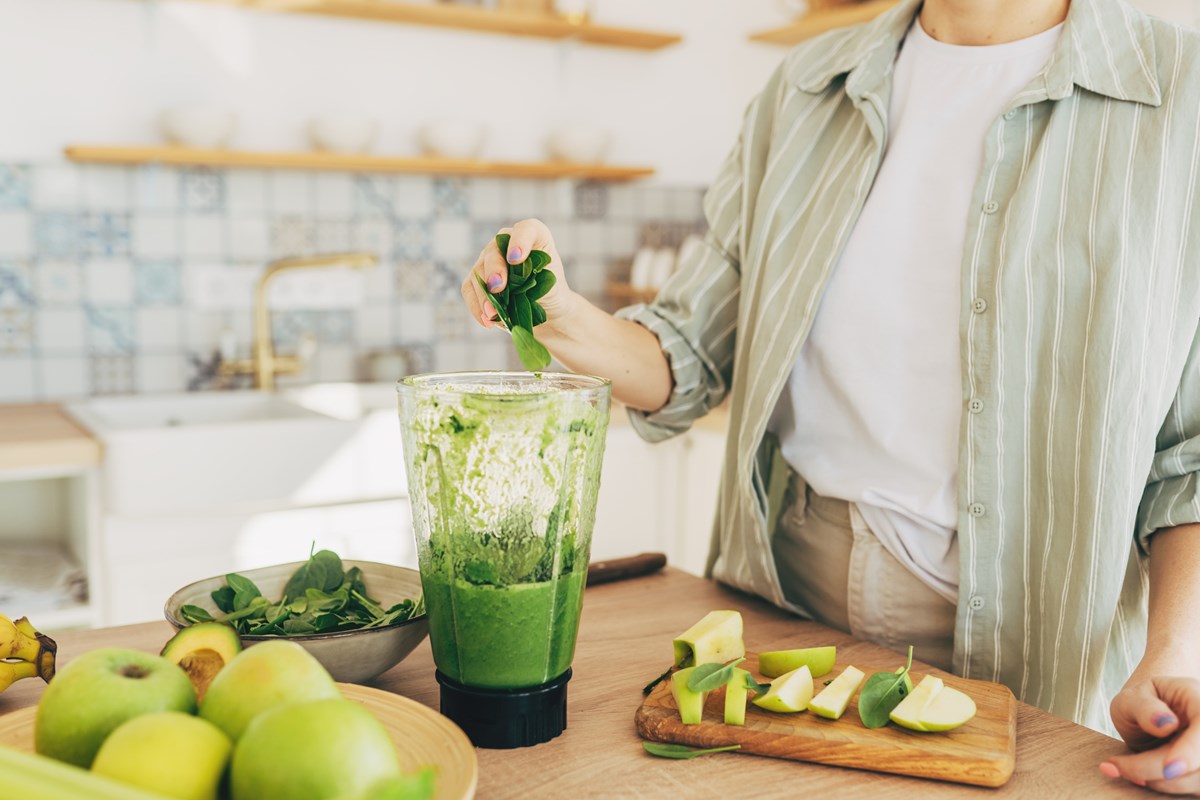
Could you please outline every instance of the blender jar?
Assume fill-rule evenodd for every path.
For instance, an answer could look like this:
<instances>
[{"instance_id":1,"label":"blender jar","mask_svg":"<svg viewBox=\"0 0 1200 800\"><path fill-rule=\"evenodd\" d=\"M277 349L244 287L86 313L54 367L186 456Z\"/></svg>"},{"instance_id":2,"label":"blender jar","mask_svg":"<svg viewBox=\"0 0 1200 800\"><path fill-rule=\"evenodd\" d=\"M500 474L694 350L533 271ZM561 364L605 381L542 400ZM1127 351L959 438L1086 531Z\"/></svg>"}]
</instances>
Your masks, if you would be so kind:
<instances>
[{"instance_id":1,"label":"blender jar","mask_svg":"<svg viewBox=\"0 0 1200 800\"><path fill-rule=\"evenodd\" d=\"M466 372L409 376L398 383L400 420L420 570L443 713L459 724L478 747L518 747L545 741L561 733L566 723L566 691L581 610L609 411L610 384L600 378L562 373Z\"/></svg>"}]
</instances>

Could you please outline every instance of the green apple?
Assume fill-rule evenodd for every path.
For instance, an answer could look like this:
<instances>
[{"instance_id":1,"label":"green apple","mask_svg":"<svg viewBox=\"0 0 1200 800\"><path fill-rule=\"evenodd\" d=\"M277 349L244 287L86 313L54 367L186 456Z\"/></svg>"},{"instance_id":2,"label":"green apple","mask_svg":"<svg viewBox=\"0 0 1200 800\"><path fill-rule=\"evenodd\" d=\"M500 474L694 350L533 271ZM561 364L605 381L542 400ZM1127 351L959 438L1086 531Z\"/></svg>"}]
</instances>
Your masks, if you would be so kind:
<instances>
[{"instance_id":1,"label":"green apple","mask_svg":"<svg viewBox=\"0 0 1200 800\"><path fill-rule=\"evenodd\" d=\"M101 746L92 766L93 772L164 796L181 800L216 800L220 783L232 751L232 743L222 731L210 723L191 715L178 712L161 712L139 716L126 722L112 732Z\"/></svg>"},{"instance_id":2,"label":"green apple","mask_svg":"<svg viewBox=\"0 0 1200 800\"><path fill-rule=\"evenodd\" d=\"M395 777L387 778L375 784L364 794L354 800L433 800L436 790L436 768L427 767L416 773Z\"/></svg>"},{"instance_id":3,"label":"green apple","mask_svg":"<svg viewBox=\"0 0 1200 800\"><path fill-rule=\"evenodd\" d=\"M753 698L752 703L767 710L786 713L804 711L813 697L814 688L812 676L808 666L804 665L775 679L766 694Z\"/></svg>"},{"instance_id":4,"label":"green apple","mask_svg":"<svg viewBox=\"0 0 1200 800\"><path fill-rule=\"evenodd\" d=\"M759 654L760 671L764 676L773 678L807 665L813 678L820 677L832 671L836 660L836 646L818 647L768 652Z\"/></svg>"},{"instance_id":5,"label":"green apple","mask_svg":"<svg viewBox=\"0 0 1200 800\"><path fill-rule=\"evenodd\" d=\"M810 701L808 708L819 716L836 720L844 714L850 700L861 685L865 678L865 674L852 665L846 667L843 672Z\"/></svg>"},{"instance_id":6,"label":"green apple","mask_svg":"<svg viewBox=\"0 0 1200 800\"><path fill-rule=\"evenodd\" d=\"M671 687L683 724L699 724L702 720L704 703L708 692L700 692L689 689L687 685L691 675L696 667L688 667L677 671L671 676Z\"/></svg>"},{"instance_id":7,"label":"green apple","mask_svg":"<svg viewBox=\"0 0 1200 800\"><path fill-rule=\"evenodd\" d=\"M281 706L260 715L251 722L235 746L231 770L232 800L328 800L345 796L360 796L385 779L401 775L396 747L381 723L363 706L346 699L327 699Z\"/></svg>"},{"instance_id":8,"label":"green apple","mask_svg":"<svg viewBox=\"0 0 1200 800\"><path fill-rule=\"evenodd\" d=\"M976 710L975 702L966 694L956 689L944 685L942 680L933 676L926 676L913 692L890 713L890 719L897 724L915 731L936 732L948 731L961 726L974 717Z\"/></svg>"},{"instance_id":9,"label":"green apple","mask_svg":"<svg viewBox=\"0 0 1200 800\"><path fill-rule=\"evenodd\" d=\"M694 666L707 663L722 663L744 657L745 651L743 640L743 621L739 611L719 610L709 613L673 641L675 665L681 667Z\"/></svg>"},{"instance_id":10,"label":"green apple","mask_svg":"<svg viewBox=\"0 0 1200 800\"><path fill-rule=\"evenodd\" d=\"M195 712L196 696L191 681L180 667L159 656L122 648L103 648L84 653L66 665L48 686L38 706L35 724L35 748L38 753L82 767L90 767L105 738L122 723L139 715L161 711Z\"/></svg>"},{"instance_id":11,"label":"green apple","mask_svg":"<svg viewBox=\"0 0 1200 800\"><path fill-rule=\"evenodd\" d=\"M724 719L725 724L744 725L748 690L746 680L751 674L746 670L735 668L729 681L725 686Z\"/></svg>"},{"instance_id":12,"label":"green apple","mask_svg":"<svg viewBox=\"0 0 1200 800\"><path fill-rule=\"evenodd\" d=\"M216 725L236 742L253 718L262 713L279 705L324 699L340 699L341 695L333 679L315 658L295 642L279 640L265 642L246 649L231 660L213 679L200 706L200 716Z\"/></svg>"}]
</instances>

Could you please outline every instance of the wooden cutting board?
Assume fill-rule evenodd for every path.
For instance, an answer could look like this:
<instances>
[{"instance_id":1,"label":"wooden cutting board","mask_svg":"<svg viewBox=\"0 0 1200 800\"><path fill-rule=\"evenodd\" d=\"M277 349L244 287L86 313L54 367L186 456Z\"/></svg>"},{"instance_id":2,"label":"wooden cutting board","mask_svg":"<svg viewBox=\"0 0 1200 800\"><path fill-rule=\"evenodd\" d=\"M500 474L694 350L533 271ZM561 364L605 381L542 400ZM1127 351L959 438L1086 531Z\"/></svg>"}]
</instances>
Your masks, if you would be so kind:
<instances>
[{"instance_id":1,"label":"wooden cutting board","mask_svg":"<svg viewBox=\"0 0 1200 800\"><path fill-rule=\"evenodd\" d=\"M637 730L643 739L707 748L739 744L743 753L991 787L1006 783L1015 768L1016 699L1007 687L990 682L943 676L945 683L969 694L977 705L977 716L958 729L944 733L918 733L891 724L871 730L862 725L857 712L857 696L839 720L827 720L809 712L790 714L770 712L749 703L744 727L723 724L724 689L712 692L706 700L703 721L697 725L682 724L668 681L663 681L647 696L636 714ZM839 663L831 673L815 680L818 691L847 664ZM758 674L758 657L750 653L740 666ZM912 676L914 687L924 675L913 671ZM858 665L868 676L875 671L866 665Z\"/></svg>"}]
</instances>

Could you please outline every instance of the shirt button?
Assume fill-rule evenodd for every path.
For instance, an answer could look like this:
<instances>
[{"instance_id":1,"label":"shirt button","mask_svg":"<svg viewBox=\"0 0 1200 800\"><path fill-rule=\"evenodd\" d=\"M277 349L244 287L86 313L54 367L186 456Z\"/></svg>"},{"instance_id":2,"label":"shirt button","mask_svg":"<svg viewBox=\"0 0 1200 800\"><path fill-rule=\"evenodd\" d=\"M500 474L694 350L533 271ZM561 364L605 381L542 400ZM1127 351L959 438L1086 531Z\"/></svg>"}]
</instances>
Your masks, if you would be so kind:
<instances>
[{"instance_id":1,"label":"shirt button","mask_svg":"<svg viewBox=\"0 0 1200 800\"><path fill-rule=\"evenodd\" d=\"M985 507L980 503L973 503L968 506L968 511L971 516L980 517L984 515L985 511Z\"/></svg>"},{"instance_id":2,"label":"shirt button","mask_svg":"<svg viewBox=\"0 0 1200 800\"><path fill-rule=\"evenodd\" d=\"M969 410L973 413L979 413L983 410L984 406L983 401L979 399L972 399L969 404Z\"/></svg>"},{"instance_id":3,"label":"shirt button","mask_svg":"<svg viewBox=\"0 0 1200 800\"><path fill-rule=\"evenodd\" d=\"M980 314L986 311L988 307L987 301L982 298L976 298L972 303L972 309L975 313Z\"/></svg>"},{"instance_id":4,"label":"shirt button","mask_svg":"<svg viewBox=\"0 0 1200 800\"><path fill-rule=\"evenodd\" d=\"M1017 113L1015 109L1011 109L1004 113L1004 117L1006 120L1010 120L1014 118Z\"/></svg>"},{"instance_id":5,"label":"shirt button","mask_svg":"<svg viewBox=\"0 0 1200 800\"><path fill-rule=\"evenodd\" d=\"M992 214L996 212L999 208L998 202L994 201L987 201L983 207L983 211L988 214Z\"/></svg>"},{"instance_id":6,"label":"shirt button","mask_svg":"<svg viewBox=\"0 0 1200 800\"><path fill-rule=\"evenodd\" d=\"M969 607L973 610L981 610L985 604L983 598L979 596L973 596L969 601Z\"/></svg>"}]
</instances>

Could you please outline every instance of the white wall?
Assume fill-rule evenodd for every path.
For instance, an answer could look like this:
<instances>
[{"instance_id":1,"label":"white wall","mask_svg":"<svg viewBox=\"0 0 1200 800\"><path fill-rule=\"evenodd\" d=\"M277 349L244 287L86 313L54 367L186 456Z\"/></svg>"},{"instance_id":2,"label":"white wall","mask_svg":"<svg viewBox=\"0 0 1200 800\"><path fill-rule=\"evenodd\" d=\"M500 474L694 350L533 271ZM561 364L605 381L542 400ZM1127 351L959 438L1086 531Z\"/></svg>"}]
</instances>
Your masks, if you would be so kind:
<instances>
[{"instance_id":1,"label":"white wall","mask_svg":"<svg viewBox=\"0 0 1200 800\"><path fill-rule=\"evenodd\" d=\"M382 123L377 152L414 152L413 131L424 120L447 117L487 120L492 130L486 156L530 160L540 156L544 132L558 121L580 121L610 129L615 135L612 161L655 165L665 183L706 184L733 141L743 108L785 50L746 41L748 32L784 22L787 16L778 0L598 0L599 21L681 32L683 44L652 53L436 29L262 12L185 2L145 2L138 0L0 0L0 160L54 160L67 143L132 143L156 141L155 112L176 102L221 103L235 108L242 118L235 145L244 148L302 148L304 122L316 110L347 110L377 117Z\"/></svg>"},{"instance_id":2,"label":"white wall","mask_svg":"<svg viewBox=\"0 0 1200 800\"><path fill-rule=\"evenodd\" d=\"M131 143L156 141L155 112L174 103L220 103L237 109L241 118L238 148L304 148L303 126L314 110L344 110L377 117L382 123L379 152L413 152L413 131L424 120L448 117L488 120L491 130L488 157L534 160L540 155L544 132L558 121L577 121L610 129L615 134L614 161L655 165L663 183L706 184L732 142L745 104L785 52L782 48L747 42L747 33L786 21L784 0L597 0L599 21L681 32L683 44L651 53L435 29L259 12L196 3L134 0L0 0L0 160L51 160L69 143ZM1198 0L1137 0L1146 9L1193 26L1200 21Z\"/></svg>"}]
</instances>

